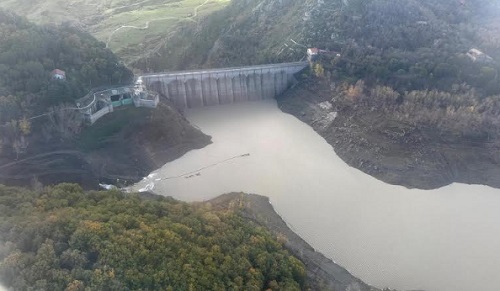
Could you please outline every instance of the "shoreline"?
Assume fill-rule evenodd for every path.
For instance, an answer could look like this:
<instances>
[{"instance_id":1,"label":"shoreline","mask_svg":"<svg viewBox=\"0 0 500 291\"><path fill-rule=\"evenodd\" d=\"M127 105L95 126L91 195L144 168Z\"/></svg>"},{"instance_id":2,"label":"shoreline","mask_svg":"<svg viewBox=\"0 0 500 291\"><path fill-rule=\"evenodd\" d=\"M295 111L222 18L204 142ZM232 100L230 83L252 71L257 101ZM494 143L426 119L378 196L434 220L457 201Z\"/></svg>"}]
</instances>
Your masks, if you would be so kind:
<instances>
[{"instance_id":1,"label":"shoreline","mask_svg":"<svg viewBox=\"0 0 500 291\"><path fill-rule=\"evenodd\" d=\"M354 276L344 268L314 249L314 248L292 230L284 220L276 211L272 205L268 197L255 194L235 193L230 193L226 194L222 194L214 198L200 202L187 202L194 205L208 205L218 210L230 210L234 211L243 217L266 229L283 244L286 249L294 256L303 262L306 267L308 282L308 287L311 290L338 290L361 291L382 291L365 283L360 279ZM154 199L165 196L151 192L142 192L138 194L142 199ZM389 291L394 290L385 288L384 291Z\"/></svg>"},{"instance_id":2,"label":"shoreline","mask_svg":"<svg viewBox=\"0 0 500 291\"><path fill-rule=\"evenodd\" d=\"M124 108L104 117L95 124L86 128L81 135L60 143L53 143L33 142L34 146L16 160L7 153L0 155L0 174L0 183L13 186L27 186L52 185L66 182L79 184L86 190L99 189L99 183L112 184L118 187L122 187L139 182L142 178L165 164L181 157L191 150L203 148L211 143L211 138L189 124L179 111L168 102L164 103L154 110L133 108ZM39 141L41 137L35 136L33 141Z\"/></svg>"},{"instance_id":3,"label":"shoreline","mask_svg":"<svg viewBox=\"0 0 500 291\"><path fill-rule=\"evenodd\" d=\"M348 165L390 185L399 185L411 189L434 190L454 183L489 186L500 189L500 142L479 143L450 136L437 135L433 129L421 130L408 129L407 134L402 135L397 131L406 126L399 123L396 127L391 119L378 112L358 112L354 110L342 110L328 86L323 83L315 84L313 90L307 80L291 89L277 99L279 108L282 112L290 114L311 127L328 142L338 156Z\"/></svg>"},{"instance_id":4,"label":"shoreline","mask_svg":"<svg viewBox=\"0 0 500 291\"><path fill-rule=\"evenodd\" d=\"M207 201L216 204L222 203L228 205L234 201L238 204L244 204L239 210L244 217L264 227L279 239L283 240L285 248L298 258L305 264L308 277L310 281L312 290L341 290L380 291L380 289L370 286L354 276L341 266L337 264L316 250L290 228L281 216L276 211L270 202L268 197L252 194L243 194L234 193L230 194L224 194L214 199Z\"/></svg>"}]
</instances>

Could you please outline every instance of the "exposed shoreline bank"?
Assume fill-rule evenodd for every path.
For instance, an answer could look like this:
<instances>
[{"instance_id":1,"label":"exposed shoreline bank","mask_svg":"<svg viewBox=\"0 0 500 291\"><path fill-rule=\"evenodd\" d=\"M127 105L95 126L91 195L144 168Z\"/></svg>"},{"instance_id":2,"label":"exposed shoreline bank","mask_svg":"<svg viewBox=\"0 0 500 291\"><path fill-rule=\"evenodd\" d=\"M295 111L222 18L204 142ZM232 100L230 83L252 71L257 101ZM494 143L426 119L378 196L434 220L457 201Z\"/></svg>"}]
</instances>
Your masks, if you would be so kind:
<instances>
[{"instance_id":1,"label":"exposed shoreline bank","mask_svg":"<svg viewBox=\"0 0 500 291\"><path fill-rule=\"evenodd\" d=\"M379 291L381 290L368 285L348 272L347 270L313 249L310 245L293 231L291 230L283 219L275 210L271 204L269 198L261 195L240 193L231 193L227 194L223 194L215 198L202 202L191 202L195 204L207 204L219 210L223 209L235 211L244 217L263 227L272 233L278 240L282 242L287 250L305 264L307 273L308 283L307 287L311 290L339 290L362 291ZM145 192L140 195L145 199L152 199L161 195ZM391 289L383 289L388 291Z\"/></svg>"},{"instance_id":2,"label":"exposed shoreline bank","mask_svg":"<svg viewBox=\"0 0 500 291\"><path fill-rule=\"evenodd\" d=\"M490 142L480 142L439 135L431 128L424 130L417 130L392 122L390 117L378 112L361 112L342 110L326 84L315 83L313 88L305 81L278 98L278 106L284 112L292 115L310 126L330 144L341 159L349 165L389 184L426 190L435 189L455 183L474 184L500 188L500 143L494 140Z\"/></svg>"},{"instance_id":3,"label":"exposed shoreline bank","mask_svg":"<svg viewBox=\"0 0 500 291\"><path fill-rule=\"evenodd\" d=\"M191 150L202 148L211 143L211 138L192 126L176 109L167 102L156 109L130 108L124 108L104 117L94 125L85 129L80 135L69 141L47 143L42 141L42 137L33 137L36 142L28 151L17 159L6 154L0 157L0 183L16 186L52 185L64 182L77 183L86 189L99 189L99 183L111 184L121 187L140 181L143 177L167 163L180 157Z\"/></svg>"}]
</instances>

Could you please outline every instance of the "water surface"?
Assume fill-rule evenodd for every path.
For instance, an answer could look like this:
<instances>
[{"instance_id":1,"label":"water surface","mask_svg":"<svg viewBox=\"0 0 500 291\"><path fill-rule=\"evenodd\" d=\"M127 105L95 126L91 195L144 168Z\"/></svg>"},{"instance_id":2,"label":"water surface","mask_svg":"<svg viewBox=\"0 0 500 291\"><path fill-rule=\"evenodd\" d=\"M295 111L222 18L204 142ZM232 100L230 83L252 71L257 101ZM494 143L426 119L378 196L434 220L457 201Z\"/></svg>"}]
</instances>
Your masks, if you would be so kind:
<instances>
[{"instance_id":1,"label":"water surface","mask_svg":"<svg viewBox=\"0 0 500 291\"><path fill-rule=\"evenodd\" d=\"M181 158L166 165L135 186L136 190L143 188L153 189L156 193L187 201L207 200L227 192L240 191L268 196L276 210L293 230L319 251L332 259L366 282L376 286L402 289L423 289L431 291L500 290L500 190L487 187L456 184L432 191L414 190L386 184L347 165L337 156L330 145L311 128L294 117L279 111L274 99L190 110L185 113L189 121L213 138L213 143L205 148L189 152Z\"/></svg>"}]
</instances>

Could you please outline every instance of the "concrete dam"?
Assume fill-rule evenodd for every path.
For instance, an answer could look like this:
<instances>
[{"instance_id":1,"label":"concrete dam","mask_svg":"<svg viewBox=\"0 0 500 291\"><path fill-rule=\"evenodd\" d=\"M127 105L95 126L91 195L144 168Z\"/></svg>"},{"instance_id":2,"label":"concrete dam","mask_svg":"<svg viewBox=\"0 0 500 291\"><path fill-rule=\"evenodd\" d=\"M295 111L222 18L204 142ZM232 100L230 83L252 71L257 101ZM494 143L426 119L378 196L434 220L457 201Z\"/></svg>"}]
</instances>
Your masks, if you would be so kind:
<instances>
[{"instance_id":1,"label":"concrete dam","mask_svg":"<svg viewBox=\"0 0 500 291\"><path fill-rule=\"evenodd\" d=\"M140 75L136 81L150 90L156 91L173 102L179 108L192 108L247 101L275 98L288 89L295 80L294 75L308 66L308 62L289 63L262 65L244 67L172 72Z\"/></svg>"}]
</instances>

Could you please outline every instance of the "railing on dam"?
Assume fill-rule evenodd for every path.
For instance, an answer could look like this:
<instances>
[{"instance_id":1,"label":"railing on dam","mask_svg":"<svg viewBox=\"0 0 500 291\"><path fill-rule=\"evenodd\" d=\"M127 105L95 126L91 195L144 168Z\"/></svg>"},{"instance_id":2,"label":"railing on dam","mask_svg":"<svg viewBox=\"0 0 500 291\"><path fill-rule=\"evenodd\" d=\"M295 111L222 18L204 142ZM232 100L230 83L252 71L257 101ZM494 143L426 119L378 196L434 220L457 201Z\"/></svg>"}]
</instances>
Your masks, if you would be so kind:
<instances>
[{"instance_id":1,"label":"railing on dam","mask_svg":"<svg viewBox=\"0 0 500 291\"><path fill-rule=\"evenodd\" d=\"M187 71L171 72L142 75L138 77L138 81L145 85L148 89L156 91L173 101L179 108L190 108L253 100L269 99L277 96L281 94L291 86L294 80L294 74L298 73L308 66L308 62L298 62L294 63L287 63L229 68Z\"/></svg>"}]
</instances>

